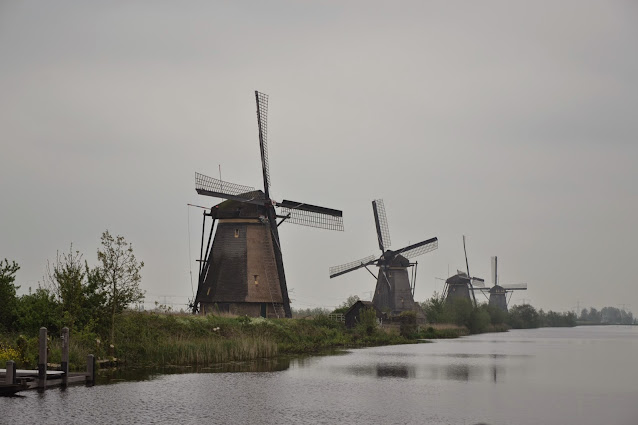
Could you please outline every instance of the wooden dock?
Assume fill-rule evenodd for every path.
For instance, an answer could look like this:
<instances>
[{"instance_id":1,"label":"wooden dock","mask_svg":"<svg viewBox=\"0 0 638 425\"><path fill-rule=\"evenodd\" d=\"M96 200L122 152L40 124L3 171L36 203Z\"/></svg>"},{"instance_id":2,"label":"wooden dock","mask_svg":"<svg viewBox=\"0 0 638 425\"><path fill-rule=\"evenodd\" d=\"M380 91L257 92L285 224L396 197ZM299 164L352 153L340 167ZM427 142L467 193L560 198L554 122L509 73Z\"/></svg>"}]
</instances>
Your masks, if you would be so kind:
<instances>
[{"instance_id":1,"label":"wooden dock","mask_svg":"<svg viewBox=\"0 0 638 425\"><path fill-rule=\"evenodd\" d=\"M91 354L87 356L87 367L86 372L82 372L70 373L68 364L69 354L69 328L62 328L62 357L61 370L47 370L47 328L40 328L39 339L39 357L37 370L29 370L17 369L14 361L8 361L6 365L6 369L0 369L0 396L7 395L12 395L20 391L32 389L37 389L43 391L48 388L58 386L65 387L71 384L77 384L81 383L92 385L95 381L95 357Z\"/></svg>"}]
</instances>

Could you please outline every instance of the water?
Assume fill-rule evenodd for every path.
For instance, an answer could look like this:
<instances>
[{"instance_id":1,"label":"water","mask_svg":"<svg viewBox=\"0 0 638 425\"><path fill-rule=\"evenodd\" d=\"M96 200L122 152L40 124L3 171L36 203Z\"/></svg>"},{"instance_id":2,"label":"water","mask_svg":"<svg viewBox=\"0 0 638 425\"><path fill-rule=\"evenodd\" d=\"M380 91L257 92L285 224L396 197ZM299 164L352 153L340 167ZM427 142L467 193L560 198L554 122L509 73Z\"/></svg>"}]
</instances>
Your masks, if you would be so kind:
<instances>
[{"instance_id":1,"label":"water","mask_svg":"<svg viewBox=\"0 0 638 425\"><path fill-rule=\"evenodd\" d=\"M187 373L150 376L144 373L125 377L136 381L120 381L121 376L112 377L109 385L49 390L42 394L27 392L20 398L0 398L0 423L97 424L143 423L172 424L226 423L231 424L487 424L638 425L638 327L618 327L518 330L497 334L488 334L424 344L352 350L340 355L260 362L242 366L252 371L239 373L221 369L214 373ZM239 370L236 364L229 370Z\"/></svg>"}]
</instances>

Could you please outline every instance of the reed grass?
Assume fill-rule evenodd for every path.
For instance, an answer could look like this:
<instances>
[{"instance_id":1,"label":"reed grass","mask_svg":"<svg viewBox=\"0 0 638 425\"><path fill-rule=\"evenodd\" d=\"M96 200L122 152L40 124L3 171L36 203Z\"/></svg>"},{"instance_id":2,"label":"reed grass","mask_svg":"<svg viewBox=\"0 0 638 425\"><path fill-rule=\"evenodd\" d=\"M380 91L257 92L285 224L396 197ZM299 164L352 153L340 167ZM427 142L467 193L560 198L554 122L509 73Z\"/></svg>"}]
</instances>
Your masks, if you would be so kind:
<instances>
[{"instance_id":1,"label":"reed grass","mask_svg":"<svg viewBox=\"0 0 638 425\"><path fill-rule=\"evenodd\" d=\"M91 353L102 359L116 359L118 363L130 366L192 366L203 368L221 363L250 361L286 355L309 354L332 351L337 349L413 343L420 339L451 338L469 334L467 328L450 325L428 325L412 335L403 336L393 327L370 329L361 327L350 330L345 328L344 324L330 320L325 316L318 316L311 319L271 319L240 317L225 314L201 316L197 315L150 312L126 312L116 318L115 339L114 347L110 347L110 342L101 341L97 334L71 331L70 358L70 370L83 370L86 366L86 356ZM37 337L27 338L20 336L22 342L16 347L24 353L22 366L32 368L37 365ZM51 336L49 358L49 363L61 363L61 339Z\"/></svg>"}]
</instances>

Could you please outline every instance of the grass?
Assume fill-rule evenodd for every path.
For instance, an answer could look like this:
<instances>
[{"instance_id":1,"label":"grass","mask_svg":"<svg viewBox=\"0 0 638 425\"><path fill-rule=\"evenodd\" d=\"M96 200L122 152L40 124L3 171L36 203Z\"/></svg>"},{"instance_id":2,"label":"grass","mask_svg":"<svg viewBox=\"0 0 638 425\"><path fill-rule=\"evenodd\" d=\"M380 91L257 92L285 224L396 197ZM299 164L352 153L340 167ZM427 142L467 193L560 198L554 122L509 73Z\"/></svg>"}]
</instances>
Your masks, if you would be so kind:
<instances>
[{"instance_id":1,"label":"grass","mask_svg":"<svg viewBox=\"0 0 638 425\"><path fill-rule=\"evenodd\" d=\"M338 349L414 343L422 339L453 338L469 334L466 327L435 324L420 328L410 335L401 335L398 328L388 328L360 327L349 330L341 323L333 321L324 316L302 319L271 319L240 317L225 314L203 316L187 314L174 314L151 312L126 312L116 318L115 343L113 347L107 346L96 334L71 331L70 360L70 370L85 370L87 354L94 354L99 358L116 358L118 362L135 367L186 366L203 367L235 361L249 361L280 356L321 353ZM0 342L4 341L2 356L18 353L17 360L19 367L35 368L37 364L37 336L32 337L0 335ZM49 363L61 363L61 339L50 334L49 353ZM7 351L14 348L15 352Z\"/></svg>"}]
</instances>

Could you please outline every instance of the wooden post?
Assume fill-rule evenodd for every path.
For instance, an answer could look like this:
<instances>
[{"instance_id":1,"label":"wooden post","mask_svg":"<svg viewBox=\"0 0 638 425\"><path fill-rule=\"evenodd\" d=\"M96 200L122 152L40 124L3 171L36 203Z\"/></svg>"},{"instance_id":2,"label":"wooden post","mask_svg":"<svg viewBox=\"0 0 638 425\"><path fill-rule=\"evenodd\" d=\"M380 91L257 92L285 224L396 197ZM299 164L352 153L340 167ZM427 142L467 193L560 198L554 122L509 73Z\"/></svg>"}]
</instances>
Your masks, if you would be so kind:
<instances>
[{"instance_id":1,"label":"wooden post","mask_svg":"<svg viewBox=\"0 0 638 425\"><path fill-rule=\"evenodd\" d=\"M69 328L65 326L62 330L62 355L61 366L63 374L62 379L62 386L66 387L68 382L69 364Z\"/></svg>"},{"instance_id":2,"label":"wooden post","mask_svg":"<svg viewBox=\"0 0 638 425\"><path fill-rule=\"evenodd\" d=\"M41 327L39 333L39 350L38 373L38 389L46 389L47 358L47 327Z\"/></svg>"},{"instance_id":3,"label":"wooden post","mask_svg":"<svg viewBox=\"0 0 638 425\"><path fill-rule=\"evenodd\" d=\"M6 362L6 371L5 382L7 385L11 385L16 384L16 365L14 361L10 360Z\"/></svg>"},{"instance_id":4,"label":"wooden post","mask_svg":"<svg viewBox=\"0 0 638 425\"><path fill-rule=\"evenodd\" d=\"M89 354L87 357L87 364L86 383L90 385L93 385L95 381L95 358L93 354Z\"/></svg>"}]
</instances>

